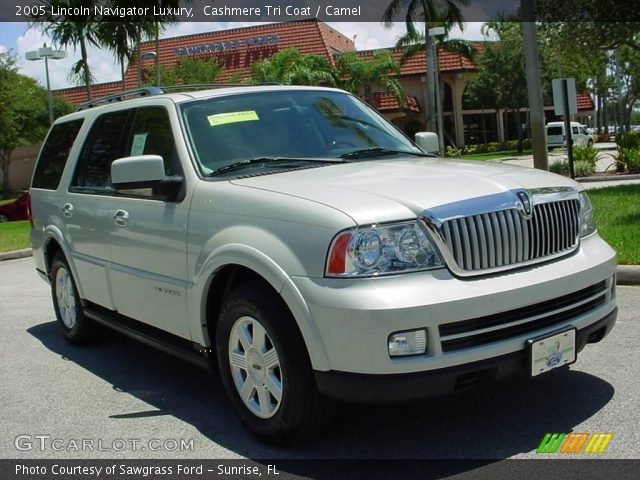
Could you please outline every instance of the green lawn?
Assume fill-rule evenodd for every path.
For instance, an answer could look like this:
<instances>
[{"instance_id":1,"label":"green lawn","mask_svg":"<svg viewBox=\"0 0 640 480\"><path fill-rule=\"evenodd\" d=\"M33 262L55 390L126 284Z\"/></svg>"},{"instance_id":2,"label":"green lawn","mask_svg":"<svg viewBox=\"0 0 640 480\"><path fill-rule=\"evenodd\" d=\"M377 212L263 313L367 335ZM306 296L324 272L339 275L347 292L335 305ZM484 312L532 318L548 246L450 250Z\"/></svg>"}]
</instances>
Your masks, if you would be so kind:
<instances>
[{"instance_id":1,"label":"green lawn","mask_svg":"<svg viewBox=\"0 0 640 480\"><path fill-rule=\"evenodd\" d=\"M588 195L592 202L600 235L618 252L618 264L640 264L640 184L635 185L624 185L599 189L589 190Z\"/></svg>"},{"instance_id":2,"label":"green lawn","mask_svg":"<svg viewBox=\"0 0 640 480\"><path fill-rule=\"evenodd\" d=\"M509 158L532 154L532 150L525 150L520 154L515 150L507 150L509 151L489 152L491 153L463 155L463 156L459 158L466 160L478 160L482 161L491 160L496 160L505 158Z\"/></svg>"},{"instance_id":3,"label":"green lawn","mask_svg":"<svg viewBox=\"0 0 640 480\"><path fill-rule=\"evenodd\" d=\"M0 252L3 252L28 248L31 246L29 237L30 227L30 222L26 220L24 221L17 221L0 223Z\"/></svg>"}]
</instances>

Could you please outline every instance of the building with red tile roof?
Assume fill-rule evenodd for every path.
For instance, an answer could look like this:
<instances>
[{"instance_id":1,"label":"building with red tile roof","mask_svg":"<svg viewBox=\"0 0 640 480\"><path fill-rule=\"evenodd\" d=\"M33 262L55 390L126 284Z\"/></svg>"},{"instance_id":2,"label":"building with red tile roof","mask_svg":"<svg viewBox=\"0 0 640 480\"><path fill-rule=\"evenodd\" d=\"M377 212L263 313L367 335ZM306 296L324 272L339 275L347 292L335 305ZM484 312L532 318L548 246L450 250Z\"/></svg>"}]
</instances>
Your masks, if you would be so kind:
<instances>
[{"instance_id":1,"label":"building with red tile roof","mask_svg":"<svg viewBox=\"0 0 640 480\"><path fill-rule=\"evenodd\" d=\"M294 47L304 54L314 54L322 56L332 63L342 53L356 51L353 40L324 23L316 20L304 20L290 22L244 27L176 37L159 40L158 45L153 41L141 42L142 68L133 60L126 69L124 81L126 89L137 88L140 70L145 81L148 70L152 72L156 54L161 65L170 66L187 56L202 59L215 58L223 69L215 81L224 83L234 78L249 78L253 63L270 57L282 49ZM473 109L463 104L463 96L467 82L477 71L476 64L459 54L440 49L438 55L443 111L443 122L446 143L458 145L515 138L517 125L513 114L493 108ZM409 135L425 129L426 81L426 60L424 52L419 52L402 64L403 49L391 48L392 57L401 65L399 79L407 97L406 105L401 106L391 92L377 92L374 96L374 106ZM120 92L123 88L122 82L94 84L91 88L93 99ZM85 87L74 87L55 91L77 105L88 100ZM594 111L593 99L587 94L577 94L579 112L588 115ZM374 50L356 52L362 58L372 57ZM553 116L553 107L546 107L548 119ZM482 50L484 42L473 42L476 49Z\"/></svg>"}]
</instances>

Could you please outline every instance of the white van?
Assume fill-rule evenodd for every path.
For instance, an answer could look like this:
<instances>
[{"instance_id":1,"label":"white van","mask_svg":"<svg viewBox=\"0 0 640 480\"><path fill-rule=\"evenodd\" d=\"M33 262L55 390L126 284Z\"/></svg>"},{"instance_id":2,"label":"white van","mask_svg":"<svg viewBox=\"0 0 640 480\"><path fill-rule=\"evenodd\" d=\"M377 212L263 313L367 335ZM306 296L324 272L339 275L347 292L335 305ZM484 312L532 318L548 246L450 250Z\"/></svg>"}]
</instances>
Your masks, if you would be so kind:
<instances>
[{"instance_id":1,"label":"white van","mask_svg":"<svg viewBox=\"0 0 640 480\"><path fill-rule=\"evenodd\" d=\"M550 150L557 147L566 147L566 139L564 122L551 122L546 125L547 148ZM593 146L593 137L587 133L586 128L577 122L571 122L572 136L574 146Z\"/></svg>"}]
</instances>

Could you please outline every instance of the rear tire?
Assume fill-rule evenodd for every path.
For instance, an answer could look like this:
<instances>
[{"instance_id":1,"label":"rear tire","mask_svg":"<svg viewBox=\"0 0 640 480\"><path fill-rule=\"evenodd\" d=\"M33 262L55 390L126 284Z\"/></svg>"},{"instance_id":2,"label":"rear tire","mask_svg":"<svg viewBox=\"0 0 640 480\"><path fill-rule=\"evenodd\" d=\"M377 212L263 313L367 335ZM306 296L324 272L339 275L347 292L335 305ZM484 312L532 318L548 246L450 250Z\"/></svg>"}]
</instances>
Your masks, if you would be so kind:
<instances>
[{"instance_id":1,"label":"rear tire","mask_svg":"<svg viewBox=\"0 0 640 480\"><path fill-rule=\"evenodd\" d=\"M265 441L274 444L291 444L314 436L328 424L333 413L333 403L319 395L313 376L311 365L302 337L287 307L277 295L258 283L249 283L239 287L226 298L221 311L216 332L217 358L223 385L240 420L248 430Z\"/></svg>"},{"instance_id":2,"label":"rear tire","mask_svg":"<svg viewBox=\"0 0 640 480\"><path fill-rule=\"evenodd\" d=\"M95 334L97 326L94 322L85 316L83 310L82 305L71 270L64 256L60 253L57 253L52 261L50 273L52 299L57 320L65 337L70 343L78 345L90 343L95 339Z\"/></svg>"}]
</instances>

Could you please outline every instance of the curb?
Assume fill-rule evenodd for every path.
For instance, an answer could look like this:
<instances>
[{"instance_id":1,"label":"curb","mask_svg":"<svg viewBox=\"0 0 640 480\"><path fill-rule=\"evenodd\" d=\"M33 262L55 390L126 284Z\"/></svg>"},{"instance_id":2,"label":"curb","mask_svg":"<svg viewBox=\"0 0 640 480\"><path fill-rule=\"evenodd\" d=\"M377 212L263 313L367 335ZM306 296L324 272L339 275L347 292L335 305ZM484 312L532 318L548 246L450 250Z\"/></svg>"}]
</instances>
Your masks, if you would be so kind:
<instances>
[{"instance_id":1,"label":"curb","mask_svg":"<svg viewBox=\"0 0 640 480\"><path fill-rule=\"evenodd\" d=\"M616 280L617 285L627 285L635 286L640 285L640 265L617 265ZM32 256L32 251L31 248L0 253L0 261L24 258Z\"/></svg>"},{"instance_id":2,"label":"curb","mask_svg":"<svg viewBox=\"0 0 640 480\"><path fill-rule=\"evenodd\" d=\"M640 266L636 265L618 265L616 273L616 281L617 285L630 285L635 286L640 285Z\"/></svg>"},{"instance_id":3,"label":"curb","mask_svg":"<svg viewBox=\"0 0 640 480\"><path fill-rule=\"evenodd\" d=\"M24 258L32 256L32 251L31 247L26 249L17 250L6 252L0 252L0 261Z\"/></svg>"},{"instance_id":4,"label":"curb","mask_svg":"<svg viewBox=\"0 0 640 480\"><path fill-rule=\"evenodd\" d=\"M589 182L602 182L632 180L636 180L640 179L640 174L626 174L624 175L609 175L601 176L581 177L574 179L575 181L588 183Z\"/></svg>"}]
</instances>

